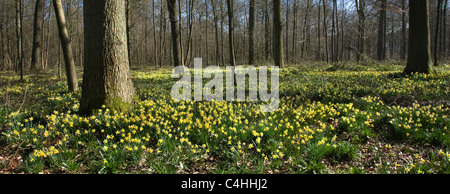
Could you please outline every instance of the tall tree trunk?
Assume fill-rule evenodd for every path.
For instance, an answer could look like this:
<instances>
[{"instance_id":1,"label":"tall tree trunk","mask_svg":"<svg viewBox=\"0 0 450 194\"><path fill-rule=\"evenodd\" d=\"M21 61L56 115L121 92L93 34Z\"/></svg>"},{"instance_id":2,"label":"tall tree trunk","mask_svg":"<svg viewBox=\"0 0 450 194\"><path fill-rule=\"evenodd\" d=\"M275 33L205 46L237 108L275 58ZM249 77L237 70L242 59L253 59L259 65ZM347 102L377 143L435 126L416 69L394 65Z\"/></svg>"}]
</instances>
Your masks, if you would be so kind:
<instances>
[{"instance_id":1,"label":"tall tree trunk","mask_svg":"<svg viewBox=\"0 0 450 194\"><path fill-rule=\"evenodd\" d=\"M158 60L157 47L157 43L156 26L156 16L155 11L156 13L155 5L155 1L153 0L152 3L152 16L153 34L153 62L156 68L158 68Z\"/></svg>"},{"instance_id":2,"label":"tall tree trunk","mask_svg":"<svg viewBox=\"0 0 450 194\"><path fill-rule=\"evenodd\" d=\"M297 54L297 26L298 8L298 0L294 0L293 10L294 14L293 27L293 31L292 35L293 41L292 39L293 45L293 51L292 53L293 59L290 59L295 63L298 61L296 60Z\"/></svg>"},{"instance_id":3,"label":"tall tree trunk","mask_svg":"<svg viewBox=\"0 0 450 194\"><path fill-rule=\"evenodd\" d=\"M281 0L273 0L273 12L274 16L273 21L274 30L273 39L274 43L273 44L274 60L275 66L280 66L278 67L283 68L284 64L283 59L283 37L282 30L283 32L282 15Z\"/></svg>"},{"instance_id":4,"label":"tall tree trunk","mask_svg":"<svg viewBox=\"0 0 450 194\"><path fill-rule=\"evenodd\" d=\"M307 0L306 2L307 6L306 7L306 11L303 24L302 42L301 54L301 58L304 58L304 56L307 51L307 34L309 30L308 21L309 17L310 1L311 0Z\"/></svg>"},{"instance_id":5,"label":"tall tree trunk","mask_svg":"<svg viewBox=\"0 0 450 194\"><path fill-rule=\"evenodd\" d=\"M357 8L358 18L358 46L357 61L359 62L361 59L364 54L365 56L365 23L366 19L365 10L365 0L355 0L355 4Z\"/></svg>"},{"instance_id":6,"label":"tall tree trunk","mask_svg":"<svg viewBox=\"0 0 450 194\"><path fill-rule=\"evenodd\" d=\"M317 53L316 60L321 60L321 26L320 28L321 24L321 1L319 0L318 3L318 12L317 29Z\"/></svg>"},{"instance_id":7,"label":"tall tree trunk","mask_svg":"<svg viewBox=\"0 0 450 194\"><path fill-rule=\"evenodd\" d=\"M437 10L436 17L435 31L434 44L434 51L433 55L434 61L434 66L438 66L438 58L439 52L438 48L439 42L439 34L440 28L441 14L442 4L443 4L442 0L438 0Z\"/></svg>"},{"instance_id":8,"label":"tall tree trunk","mask_svg":"<svg viewBox=\"0 0 450 194\"><path fill-rule=\"evenodd\" d=\"M264 0L264 16L265 34L265 60L267 61L269 60L270 50L270 42L269 44L270 38L270 27L269 23L270 19L269 12L269 0Z\"/></svg>"},{"instance_id":9,"label":"tall tree trunk","mask_svg":"<svg viewBox=\"0 0 450 194\"><path fill-rule=\"evenodd\" d=\"M71 43L67 28L65 24L66 24L64 13L62 5L61 0L53 0L54 7L59 31L60 40L63 52L68 86L70 92L75 92L78 90L77 77L75 67Z\"/></svg>"},{"instance_id":10,"label":"tall tree trunk","mask_svg":"<svg viewBox=\"0 0 450 194\"><path fill-rule=\"evenodd\" d=\"M285 45L286 45L285 52L286 62L289 63L289 29L290 13L290 8L289 1L286 1L287 4L286 9L286 21L285 19L286 27L286 35L285 33L286 38Z\"/></svg>"},{"instance_id":11,"label":"tall tree trunk","mask_svg":"<svg viewBox=\"0 0 450 194\"><path fill-rule=\"evenodd\" d=\"M253 65L254 63L254 38L255 20L256 16L255 13L255 9L256 3L255 5L255 0L250 0L249 17L249 61L249 65Z\"/></svg>"},{"instance_id":12,"label":"tall tree trunk","mask_svg":"<svg viewBox=\"0 0 450 194\"><path fill-rule=\"evenodd\" d=\"M447 39L447 12L448 0L445 0L444 5L443 16L443 20L442 25L443 23L442 30L443 28L442 45L442 53L445 55L447 55L447 47L446 43ZM450 44L450 41L449 42Z\"/></svg>"},{"instance_id":13,"label":"tall tree trunk","mask_svg":"<svg viewBox=\"0 0 450 194\"><path fill-rule=\"evenodd\" d=\"M17 0L16 3L16 27L17 47L17 69L20 73L20 80L23 80L23 60L24 56L23 47L23 31L22 27L23 19L23 0Z\"/></svg>"},{"instance_id":14,"label":"tall tree trunk","mask_svg":"<svg viewBox=\"0 0 450 194\"><path fill-rule=\"evenodd\" d=\"M178 32L179 40L179 46L180 50L179 51L180 63L183 67L185 63L184 61L186 59L183 56L183 44L182 33L183 35L182 26L182 20L181 3L183 2L179 1L178 2L178 18L179 16L178 21L179 21L178 24L179 34Z\"/></svg>"},{"instance_id":15,"label":"tall tree trunk","mask_svg":"<svg viewBox=\"0 0 450 194\"><path fill-rule=\"evenodd\" d=\"M85 32L84 36L85 40L85 54L82 96L80 102L80 114L91 114L92 110L100 108L103 105L121 111L125 111L134 100L135 90L133 86L129 69L128 50L126 36L126 8L125 1L119 0L94 0L90 1L84 1L83 5Z\"/></svg>"},{"instance_id":16,"label":"tall tree trunk","mask_svg":"<svg viewBox=\"0 0 450 194\"><path fill-rule=\"evenodd\" d=\"M329 63L329 57L328 40L328 28L327 19L326 4L326 0L323 0L323 9L324 19L323 17L324 23L324 28L325 44L325 50L326 62Z\"/></svg>"},{"instance_id":17,"label":"tall tree trunk","mask_svg":"<svg viewBox=\"0 0 450 194\"><path fill-rule=\"evenodd\" d=\"M219 26L218 28L219 22L219 17L217 11L218 13L217 6L217 1L215 0L211 0L212 8L213 12L213 16L215 32L215 65L218 66L219 66L219 59L220 55L219 44Z\"/></svg>"},{"instance_id":18,"label":"tall tree trunk","mask_svg":"<svg viewBox=\"0 0 450 194\"><path fill-rule=\"evenodd\" d=\"M42 45L41 41L42 37L42 24L43 20L42 15L44 4L44 0L36 0L35 10L34 17L34 25L33 42L32 53L31 64L31 68L36 70L41 68L41 54Z\"/></svg>"},{"instance_id":19,"label":"tall tree trunk","mask_svg":"<svg viewBox=\"0 0 450 194\"><path fill-rule=\"evenodd\" d=\"M429 0L409 0L409 27L408 56L407 65L403 73L428 73L432 72L431 50L430 47L430 36L429 13Z\"/></svg>"},{"instance_id":20,"label":"tall tree trunk","mask_svg":"<svg viewBox=\"0 0 450 194\"><path fill-rule=\"evenodd\" d=\"M381 61L386 59L386 27L387 25L386 18L387 0L381 0L380 13L378 29L378 34L377 53L377 59Z\"/></svg>"},{"instance_id":21,"label":"tall tree trunk","mask_svg":"<svg viewBox=\"0 0 450 194\"><path fill-rule=\"evenodd\" d=\"M407 23L406 18L406 0L402 0L402 27L401 31L402 35L402 44L400 53L401 57L402 60L406 60L407 42L407 32L406 27Z\"/></svg>"},{"instance_id":22,"label":"tall tree trunk","mask_svg":"<svg viewBox=\"0 0 450 194\"><path fill-rule=\"evenodd\" d=\"M232 66L236 66L234 46L234 10L233 12L234 6L234 0L226 0L227 4L228 12L227 10L228 15L229 27L229 43L230 65Z\"/></svg>"},{"instance_id":23,"label":"tall tree trunk","mask_svg":"<svg viewBox=\"0 0 450 194\"><path fill-rule=\"evenodd\" d=\"M132 61L131 56L131 39L130 35L131 31L130 19L131 21L130 8L130 0L125 0L125 8L126 28L126 33L128 53L128 59L131 66Z\"/></svg>"},{"instance_id":24,"label":"tall tree trunk","mask_svg":"<svg viewBox=\"0 0 450 194\"><path fill-rule=\"evenodd\" d=\"M180 66L180 58L178 44L178 19L176 5L176 0L167 0L167 4L168 8L169 16L171 27L172 46L173 58L174 66Z\"/></svg>"},{"instance_id":25,"label":"tall tree trunk","mask_svg":"<svg viewBox=\"0 0 450 194\"><path fill-rule=\"evenodd\" d=\"M225 38L224 37L224 6L223 2L220 2L220 22L221 30L220 28L221 32L220 30L221 38L221 54L222 52L221 58L222 64L225 65L225 61L224 48L224 44L225 46L224 42Z\"/></svg>"}]
</instances>

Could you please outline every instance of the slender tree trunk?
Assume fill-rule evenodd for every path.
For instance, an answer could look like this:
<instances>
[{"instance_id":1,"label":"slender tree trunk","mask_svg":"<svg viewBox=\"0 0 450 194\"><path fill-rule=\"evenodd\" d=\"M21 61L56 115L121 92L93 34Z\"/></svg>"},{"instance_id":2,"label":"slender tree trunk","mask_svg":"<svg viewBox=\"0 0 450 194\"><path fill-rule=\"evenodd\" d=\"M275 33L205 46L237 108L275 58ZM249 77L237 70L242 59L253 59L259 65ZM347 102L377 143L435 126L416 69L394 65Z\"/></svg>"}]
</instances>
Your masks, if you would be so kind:
<instances>
[{"instance_id":1,"label":"slender tree trunk","mask_svg":"<svg viewBox=\"0 0 450 194\"><path fill-rule=\"evenodd\" d=\"M407 26L406 15L407 10L406 5L406 0L402 0L402 30L401 28L402 36L402 44L400 53L401 57L402 60L406 60L407 42L407 35L406 24Z\"/></svg>"},{"instance_id":2,"label":"slender tree trunk","mask_svg":"<svg viewBox=\"0 0 450 194\"><path fill-rule=\"evenodd\" d=\"M308 25L309 14L310 4L310 0L307 0L306 2L307 4L306 11L303 24L302 42L301 54L301 58L304 58L304 56L307 51L307 41Z\"/></svg>"},{"instance_id":3,"label":"slender tree trunk","mask_svg":"<svg viewBox=\"0 0 450 194\"><path fill-rule=\"evenodd\" d=\"M249 65L253 65L254 63L255 58L254 55L254 38L255 20L256 16L255 15L255 9L256 3L255 5L255 0L250 0L249 17L249 61Z\"/></svg>"},{"instance_id":4,"label":"slender tree trunk","mask_svg":"<svg viewBox=\"0 0 450 194\"><path fill-rule=\"evenodd\" d=\"M326 4L326 0L323 0L323 9L324 19L323 17L324 23L324 28L325 44L325 50L326 62L329 63L328 41L328 28L327 19Z\"/></svg>"},{"instance_id":5,"label":"slender tree trunk","mask_svg":"<svg viewBox=\"0 0 450 194\"><path fill-rule=\"evenodd\" d=\"M229 27L229 43L230 65L232 66L236 66L234 46L234 10L233 12L234 6L234 0L226 0L227 4L228 12L227 10L228 15Z\"/></svg>"},{"instance_id":6,"label":"slender tree trunk","mask_svg":"<svg viewBox=\"0 0 450 194\"><path fill-rule=\"evenodd\" d=\"M178 20L179 28L178 26L179 32L178 34L179 38L179 44L180 52L179 50L180 63L183 67L185 63L184 61L186 59L183 56L183 41L182 36L183 32L182 27L182 18L181 5L181 1L178 1L178 18L179 16Z\"/></svg>"},{"instance_id":7,"label":"slender tree trunk","mask_svg":"<svg viewBox=\"0 0 450 194\"><path fill-rule=\"evenodd\" d=\"M218 25L219 21L219 17L217 13L217 1L215 0L211 0L212 8L213 12L213 16L215 32L215 65L218 66L219 66L219 59L220 55L219 44L219 29Z\"/></svg>"},{"instance_id":8,"label":"slender tree trunk","mask_svg":"<svg viewBox=\"0 0 450 194\"><path fill-rule=\"evenodd\" d=\"M286 36L285 34L286 38L285 45L286 45L285 52L286 62L289 63L289 29L290 13L290 8L289 1L286 1L287 4L286 9L286 21L285 19L286 27Z\"/></svg>"},{"instance_id":9,"label":"slender tree trunk","mask_svg":"<svg viewBox=\"0 0 450 194\"><path fill-rule=\"evenodd\" d=\"M298 0L294 0L293 11L294 11L293 30L292 36L293 40L292 39L293 45L293 51L292 53L293 59L291 59L295 64L297 61L297 26L298 8Z\"/></svg>"},{"instance_id":10,"label":"slender tree trunk","mask_svg":"<svg viewBox=\"0 0 450 194\"><path fill-rule=\"evenodd\" d=\"M408 56L407 65L404 71L407 74L416 72L421 73L432 73L432 65L430 43L430 35L429 12L429 0L422 0L418 1L414 0L409 0L409 27Z\"/></svg>"},{"instance_id":11,"label":"slender tree trunk","mask_svg":"<svg viewBox=\"0 0 450 194\"><path fill-rule=\"evenodd\" d=\"M366 19L365 10L365 0L355 0L355 4L357 8L358 18L358 46L357 61L359 62L361 59L364 54L365 56L365 23Z\"/></svg>"},{"instance_id":12,"label":"slender tree trunk","mask_svg":"<svg viewBox=\"0 0 450 194\"><path fill-rule=\"evenodd\" d=\"M158 60L157 47L157 43L156 26L156 18L155 10L156 12L155 5L155 1L153 0L152 3L152 15L153 33L153 62L156 68L158 68Z\"/></svg>"},{"instance_id":13,"label":"slender tree trunk","mask_svg":"<svg viewBox=\"0 0 450 194\"><path fill-rule=\"evenodd\" d=\"M48 64L49 57L49 52L50 48L49 47L50 43L51 31L51 21L52 11L51 6L52 8L53 3L54 2L50 1L49 9L48 13L49 17L48 15L47 32L46 43L45 56L44 67L47 68Z\"/></svg>"},{"instance_id":14,"label":"slender tree trunk","mask_svg":"<svg viewBox=\"0 0 450 194\"><path fill-rule=\"evenodd\" d=\"M321 26L320 28L321 24L321 1L319 0L318 3L318 12L317 29L317 53L316 60L321 60Z\"/></svg>"},{"instance_id":15,"label":"slender tree trunk","mask_svg":"<svg viewBox=\"0 0 450 194\"><path fill-rule=\"evenodd\" d=\"M132 61L131 56L131 39L130 35L131 31L130 18L131 20L130 11L130 0L125 0L125 7L126 13L125 11L126 25L126 33L128 53L128 60L131 66Z\"/></svg>"},{"instance_id":16,"label":"slender tree trunk","mask_svg":"<svg viewBox=\"0 0 450 194\"><path fill-rule=\"evenodd\" d=\"M386 59L386 27L387 25L386 18L387 0L381 0L380 13L379 23L378 30L378 34L377 53L377 59L381 61Z\"/></svg>"},{"instance_id":17,"label":"slender tree trunk","mask_svg":"<svg viewBox=\"0 0 450 194\"><path fill-rule=\"evenodd\" d=\"M222 52L221 58L222 64L225 65L225 61L224 46L225 45L224 40L225 39L224 36L224 7L223 2L220 2L220 17L221 19L220 18L221 33L220 31L221 37L221 54Z\"/></svg>"},{"instance_id":18,"label":"slender tree trunk","mask_svg":"<svg viewBox=\"0 0 450 194\"><path fill-rule=\"evenodd\" d=\"M284 67L283 56L283 33L282 35L283 28L281 0L273 0L273 12L274 16L273 21L274 31L273 38L274 44L273 42L274 60L275 66L280 66L278 67L282 68Z\"/></svg>"},{"instance_id":19,"label":"slender tree trunk","mask_svg":"<svg viewBox=\"0 0 450 194\"><path fill-rule=\"evenodd\" d=\"M127 48L126 32L127 28L126 23L126 8L125 1L117 0L95 0L90 1L84 1L83 5L84 9L85 41L85 54L82 96L80 102L80 114L90 114L95 109L101 108L102 105L121 111L128 109L128 104L134 101L135 90L133 86L129 69L128 46Z\"/></svg>"},{"instance_id":20,"label":"slender tree trunk","mask_svg":"<svg viewBox=\"0 0 450 194\"><path fill-rule=\"evenodd\" d=\"M445 55L447 55L447 47L446 43L447 39L447 12L448 0L445 0L444 4L443 17L443 22L442 30L443 28L442 45L442 53ZM449 42L450 44L450 41Z\"/></svg>"},{"instance_id":21,"label":"slender tree trunk","mask_svg":"<svg viewBox=\"0 0 450 194\"><path fill-rule=\"evenodd\" d=\"M269 60L270 50L270 42L269 44L270 38L270 27L269 23L270 19L269 12L269 0L264 0L264 16L265 34L265 60L267 61Z\"/></svg>"},{"instance_id":22,"label":"slender tree trunk","mask_svg":"<svg viewBox=\"0 0 450 194\"><path fill-rule=\"evenodd\" d=\"M17 69L20 73L20 80L23 80L23 34L22 26L23 16L23 0L17 0L16 3L16 26L17 46Z\"/></svg>"},{"instance_id":23,"label":"slender tree trunk","mask_svg":"<svg viewBox=\"0 0 450 194\"><path fill-rule=\"evenodd\" d=\"M75 69L75 65L73 55L71 43L67 28L62 5L61 0L53 0L54 7L58 26L60 39L63 52L64 56L65 66L67 78L68 87L70 92L76 92L78 89L77 78Z\"/></svg>"},{"instance_id":24,"label":"slender tree trunk","mask_svg":"<svg viewBox=\"0 0 450 194\"><path fill-rule=\"evenodd\" d=\"M439 53L438 49L439 39L439 32L440 28L441 14L442 4L443 4L442 0L438 0L437 10L436 17L435 33L434 42L434 51L433 55L434 61L434 66L438 66L438 57Z\"/></svg>"}]
</instances>

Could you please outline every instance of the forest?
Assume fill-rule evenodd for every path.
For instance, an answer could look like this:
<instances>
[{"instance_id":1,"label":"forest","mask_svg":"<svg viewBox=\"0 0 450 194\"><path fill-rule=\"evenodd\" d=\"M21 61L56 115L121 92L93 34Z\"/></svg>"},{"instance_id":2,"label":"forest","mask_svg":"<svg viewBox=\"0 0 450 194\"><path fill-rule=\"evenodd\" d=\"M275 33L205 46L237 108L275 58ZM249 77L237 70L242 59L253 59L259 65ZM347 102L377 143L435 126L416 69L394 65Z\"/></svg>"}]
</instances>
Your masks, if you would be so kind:
<instances>
[{"instance_id":1,"label":"forest","mask_svg":"<svg viewBox=\"0 0 450 194\"><path fill-rule=\"evenodd\" d=\"M450 174L450 35L447 0L154 0L0 0L0 174L28 173L66 174L270 174ZM173 94L178 83L184 84L181 93L214 84L211 94L226 93L227 97L240 99L239 91L249 95L238 101L208 100L192 96L197 100L175 100ZM266 112L259 110L265 103L262 93L253 93L262 100L252 100L251 94L267 82L270 91L276 94L277 110ZM223 74L233 81L229 84L216 81ZM182 67L184 76L193 74L195 78L177 76L177 67ZM242 69L256 72L243 76L243 82L238 75ZM270 81L262 82L261 77L271 74ZM201 70L197 69L196 61L202 61ZM260 81L252 85L252 75ZM198 74L209 75L197 79ZM228 77L230 66L233 74Z\"/></svg>"}]
</instances>

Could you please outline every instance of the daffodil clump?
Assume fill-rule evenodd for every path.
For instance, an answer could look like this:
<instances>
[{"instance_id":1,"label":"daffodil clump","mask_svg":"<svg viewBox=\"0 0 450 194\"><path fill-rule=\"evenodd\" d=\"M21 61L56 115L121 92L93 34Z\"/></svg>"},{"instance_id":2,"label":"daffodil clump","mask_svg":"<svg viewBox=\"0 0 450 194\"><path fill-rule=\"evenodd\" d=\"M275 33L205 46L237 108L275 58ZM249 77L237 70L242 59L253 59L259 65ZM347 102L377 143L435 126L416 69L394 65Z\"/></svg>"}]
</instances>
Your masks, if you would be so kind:
<instances>
[{"instance_id":1,"label":"daffodil clump","mask_svg":"<svg viewBox=\"0 0 450 194\"><path fill-rule=\"evenodd\" d=\"M18 103L27 90L29 98L22 108L12 106L0 111L2 119L0 125L6 126L1 137L13 151L21 150L23 160L21 170L30 173L46 172L89 173L247 173L441 173L450 173L449 149L450 141L449 125L449 81L450 71L444 69L433 75L415 75L398 78L392 75L399 67L389 66L389 71L383 71L371 66L362 71L349 69L327 72L324 67L308 71L304 66L284 68L280 73L280 107L275 112L262 113L258 102L227 102L223 101L201 102L174 102L169 91L176 80L170 79L171 71L167 69L148 71L136 71L132 73L139 101L129 112L124 113L104 107L86 118L78 115L80 93L69 94L63 81L55 81L55 77L47 78L52 81L34 81L32 76L29 82L12 85L10 89L0 89L0 96L7 94ZM407 152L400 144L411 148Z\"/></svg>"}]
</instances>

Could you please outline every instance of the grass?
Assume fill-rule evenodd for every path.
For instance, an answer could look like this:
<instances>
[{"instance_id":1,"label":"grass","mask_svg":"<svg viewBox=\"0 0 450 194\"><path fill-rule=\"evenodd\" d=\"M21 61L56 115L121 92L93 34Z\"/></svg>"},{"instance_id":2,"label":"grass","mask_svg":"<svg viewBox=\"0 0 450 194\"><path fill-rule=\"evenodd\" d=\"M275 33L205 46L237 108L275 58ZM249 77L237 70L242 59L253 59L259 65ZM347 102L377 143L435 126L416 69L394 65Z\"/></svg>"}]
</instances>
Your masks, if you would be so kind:
<instances>
[{"instance_id":1,"label":"grass","mask_svg":"<svg viewBox=\"0 0 450 194\"><path fill-rule=\"evenodd\" d=\"M438 68L435 75L392 76L404 68L400 65L364 65L346 64L331 66L310 64L306 65L291 65L280 71L280 108L272 113L261 113L257 102L173 102L169 92L176 80L170 78L171 69L149 70L142 67L133 68L132 74L139 101L128 113L121 113L104 107L90 117L81 117L77 115L80 93L69 94L63 80L59 80L52 73L40 75L27 75L23 83L11 72L0 73L0 85L6 85L0 89L0 173L148 173L161 174L188 173L264 173L380 173L393 174L449 173L450 161L449 147L450 143L450 110L450 71L448 65Z\"/></svg>"}]
</instances>

